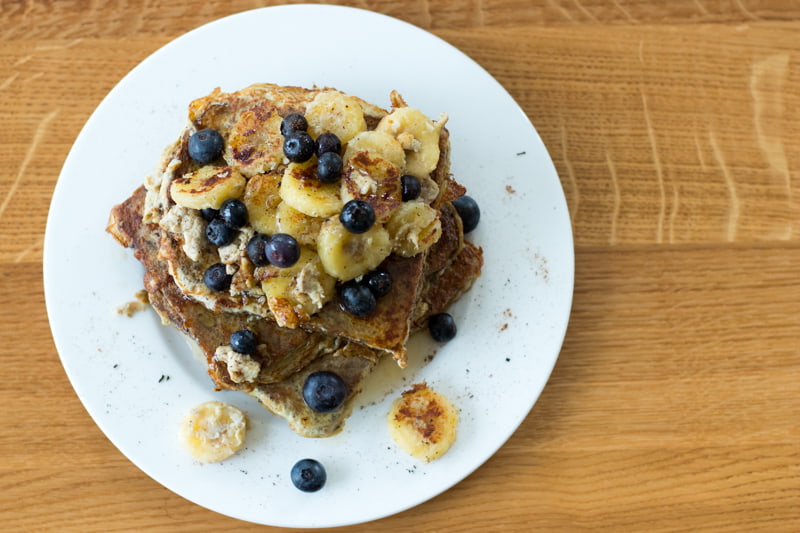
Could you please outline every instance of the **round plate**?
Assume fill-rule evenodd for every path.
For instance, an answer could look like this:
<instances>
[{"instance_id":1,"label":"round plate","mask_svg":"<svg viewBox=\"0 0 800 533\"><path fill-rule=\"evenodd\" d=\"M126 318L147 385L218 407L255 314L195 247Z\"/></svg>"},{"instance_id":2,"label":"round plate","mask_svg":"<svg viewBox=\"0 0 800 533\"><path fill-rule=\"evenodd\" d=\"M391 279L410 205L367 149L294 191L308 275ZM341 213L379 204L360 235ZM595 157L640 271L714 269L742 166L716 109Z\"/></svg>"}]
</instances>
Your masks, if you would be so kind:
<instances>
[{"instance_id":1,"label":"round plate","mask_svg":"<svg viewBox=\"0 0 800 533\"><path fill-rule=\"evenodd\" d=\"M236 518L268 525L304 527L340 526L372 520L408 509L452 487L493 455L523 421L545 385L560 351L571 307L574 268L571 226L563 192L547 151L523 111L488 73L445 41L406 23L368 11L334 6L298 5L259 9L224 18L190 32L163 47L131 71L103 100L80 133L65 163L54 193L46 229L44 264L46 302L54 339L69 379L92 418L122 453L157 482L199 505ZM256 82L333 87L388 108L390 90L397 89L409 103L433 118L446 111L452 146L452 172L482 207L482 223L468 238L485 249L483 276L452 309L460 333L447 345L436 345L422 332L410 340L410 364L404 372L388 360L378 366L341 434L327 439L302 439L244 394L214 391L204 368L177 332L162 325L152 309L127 317L114 312L142 287L142 266L104 231L111 207L126 198L156 166L163 148L177 137L185 123L188 102L216 88L231 92ZM385 420L391 401L412 384L423 381L452 400L461 411L457 441L445 456L430 464L419 463L398 449L390 438ZM212 399L233 403L246 411L251 421L245 450L221 464L199 464L177 444L177 424L193 405ZM323 490L309 495L294 488L288 475L293 464L304 456L321 460L329 474Z\"/></svg>"}]
</instances>

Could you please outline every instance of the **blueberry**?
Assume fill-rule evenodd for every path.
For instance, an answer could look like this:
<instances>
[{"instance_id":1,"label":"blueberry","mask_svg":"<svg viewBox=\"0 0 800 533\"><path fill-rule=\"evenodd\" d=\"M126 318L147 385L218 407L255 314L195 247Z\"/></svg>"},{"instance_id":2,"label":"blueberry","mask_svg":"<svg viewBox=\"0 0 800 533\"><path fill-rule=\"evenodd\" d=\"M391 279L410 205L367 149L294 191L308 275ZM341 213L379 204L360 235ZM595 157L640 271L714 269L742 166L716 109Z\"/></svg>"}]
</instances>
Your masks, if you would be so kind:
<instances>
[{"instance_id":1,"label":"blueberry","mask_svg":"<svg viewBox=\"0 0 800 533\"><path fill-rule=\"evenodd\" d=\"M340 293L340 304L343 310L352 315L363 318L369 316L374 310L377 304L376 297L367 286L353 281L348 281L341 286Z\"/></svg>"},{"instance_id":2,"label":"blueberry","mask_svg":"<svg viewBox=\"0 0 800 533\"><path fill-rule=\"evenodd\" d=\"M392 285L392 278L389 272L383 269L376 269L364 275L361 281L361 283L368 287L375 296L377 298L383 297L390 292Z\"/></svg>"},{"instance_id":3,"label":"blueberry","mask_svg":"<svg viewBox=\"0 0 800 533\"><path fill-rule=\"evenodd\" d=\"M471 196L464 195L452 202L462 221L464 233L468 233L475 229L479 222L480 218L480 210L478 205Z\"/></svg>"},{"instance_id":4,"label":"blueberry","mask_svg":"<svg viewBox=\"0 0 800 533\"><path fill-rule=\"evenodd\" d=\"M238 353L247 354L251 354L255 353L257 346L257 337L251 330L243 329L235 332L231 335L229 340L231 348Z\"/></svg>"},{"instance_id":5,"label":"blueberry","mask_svg":"<svg viewBox=\"0 0 800 533\"><path fill-rule=\"evenodd\" d=\"M270 264L270 262L266 255L266 246L269 241L269 237L260 233L254 235L249 241L246 247L246 252L251 262L256 266L266 266Z\"/></svg>"},{"instance_id":6,"label":"blueberry","mask_svg":"<svg viewBox=\"0 0 800 533\"><path fill-rule=\"evenodd\" d=\"M456 324L452 316L447 313L440 313L431 316L428 320L429 331L434 340L441 342L447 342L453 339L457 332Z\"/></svg>"},{"instance_id":7,"label":"blueberry","mask_svg":"<svg viewBox=\"0 0 800 533\"><path fill-rule=\"evenodd\" d=\"M205 164L212 162L221 155L224 147L224 141L221 135L215 129L203 129L191 135L188 142L188 152L190 157L198 163Z\"/></svg>"},{"instance_id":8,"label":"blueberry","mask_svg":"<svg viewBox=\"0 0 800 533\"><path fill-rule=\"evenodd\" d=\"M290 475L292 483L300 490L304 492L315 492L321 489L325 484L327 477L325 469L319 461L307 458L299 461L292 467Z\"/></svg>"},{"instance_id":9,"label":"blueberry","mask_svg":"<svg viewBox=\"0 0 800 533\"><path fill-rule=\"evenodd\" d=\"M229 199L224 201L220 207L220 217L230 226L236 228L240 228L244 226L248 223L248 212L244 203L237 199Z\"/></svg>"},{"instance_id":10,"label":"blueberry","mask_svg":"<svg viewBox=\"0 0 800 533\"><path fill-rule=\"evenodd\" d=\"M332 152L337 154L341 154L341 150L342 148L340 139L334 133L322 133L317 137L316 144L316 153L318 157L325 153Z\"/></svg>"},{"instance_id":11,"label":"blueberry","mask_svg":"<svg viewBox=\"0 0 800 533\"><path fill-rule=\"evenodd\" d=\"M219 215L219 210L212 208L204 208L200 210L201 217L208 222L209 222L215 218Z\"/></svg>"},{"instance_id":12,"label":"blueberry","mask_svg":"<svg viewBox=\"0 0 800 533\"><path fill-rule=\"evenodd\" d=\"M226 267L223 263L216 263L207 269L204 274L204 282L208 288L214 291L226 291L230 286L232 278L227 272Z\"/></svg>"},{"instance_id":13,"label":"blueberry","mask_svg":"<svg viewBox=\"0 0 800 533\"><path fill-rule=\"evenodd\" d=\"M216 246L224 246L231 243L235 239L238 234L238 230L230 226L221 218L215 218L206 226L206 235L209 242Z\"/></svg>"},{"instance_id":14,"label":"blueberry","mask_svg":"<svg viewBox=\"0 0 800 533\"><path fill-rule=\"evenodd\" d=\"M421 183L417 177L410 175L402 175L401 178L402 201L408 201L416 199L421 195Z\"/></svg>"},{"instance_id":15,"label":"blueberry","mask_svg":"<svg viewBox=\"0 0 800 533\"><path fill-rule=\"evenodd\" d=\"M308 127L307 121L303 115L298 113L291 113L282 120L280 127L280 131L283 136L287 136L292 133L301 131L305 132Z\"/></svg>"},{"instance_id":16,"label":"blueberry","mask_svg":"<svg viewBox=\"0 0 800 533\"><path fill-rule=\"evenodd\" d=\"M313 410L320 413L328 413L336 410L342 405L348 393L347 386L342 378L338 374L328 371L318 371L311 374L307 377L303 387L303 398L307 405Z\"/></svg>"},{"instance_id":17,"label":"blueberry","mask_svg":"<svg viewBox=\"0 0 800 533\"><path fill-rule=\"evenodd\" d=\"M337 153L333 152L327 152L318 157L317 176L320 182L327 183L335 183L340 180L343 163L341 156Z\"/></svg>"},{"instance_id":18,"label":"blueberry","mask_svg":"<svg viewBox=\"0 0 800 533\"><path fill-rule=\"evenodd\" d=\"M343 226L350 232L356 234L364 233L370 229L375 221L375 214L370 204L362 200L351 200L345 204L340 214L339 219Z\"/></svg>"},{"instance_id":19,"label":"blueberry","mask_svg":"<svg viewBox=\"0 0 800 533\"><path fill-rule=\"evenodd\" d=\"M290 235L282 233L278 233L271 236L265 247L265 254L270 263L281 268L287 268L293 266L299 258L300 254L300 248L298 242Z\"/></svg>"},{"instance_id":20,"label":"blueberry","mask_svg":"<svg viewBox=\"0 0 800 533\"><path fill-rule=\"evenodd\" d=\"M312 138L308 133L300 131L291 133L284 139L283 150L286 157L291 161L297 163L301 163L307 161L314 155L315 149L315 144Z\"/></svg>"}]
</instances>

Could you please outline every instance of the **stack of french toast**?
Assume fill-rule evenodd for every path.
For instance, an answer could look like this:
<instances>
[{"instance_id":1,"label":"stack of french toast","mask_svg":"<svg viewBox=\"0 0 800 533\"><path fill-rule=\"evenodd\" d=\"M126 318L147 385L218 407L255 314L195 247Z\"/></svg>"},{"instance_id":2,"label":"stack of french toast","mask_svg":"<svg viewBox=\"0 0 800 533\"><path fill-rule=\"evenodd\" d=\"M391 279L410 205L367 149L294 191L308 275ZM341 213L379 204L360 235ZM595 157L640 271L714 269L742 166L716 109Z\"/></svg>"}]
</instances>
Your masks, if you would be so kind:
<instances>
[{"instance_id":1,"label":"stack of french toast","mask_svg":"<svg viewBox=\"0 0 800 533\"><path fill-rule=\"evenodd\" d=\"M483 268L482 250L465 239L462 221L452 203L467 192L450 174L447 115L432 120L392 91L388 110L337 90L257 84L229 94L218 90L189 104L187 127L165 151L157 168L128 198L112 209L107 230L142 263L149 302L165 323L184 333L205 356L208 372L218 388L246 392L304 437L325 437L340 432L366 379L381 357L390 357L405 368L409 334L426 326L429 317L442 313L471 286ZM345 383L347 392L341 407L325 413L311 408L303 398L303 387L309 375L323 371L334 373ZM253 346L239 349L234 333L246 331ZM380 291L371 296L365 288L369 279L380 279Z\"/></svg>"}]
</instances>

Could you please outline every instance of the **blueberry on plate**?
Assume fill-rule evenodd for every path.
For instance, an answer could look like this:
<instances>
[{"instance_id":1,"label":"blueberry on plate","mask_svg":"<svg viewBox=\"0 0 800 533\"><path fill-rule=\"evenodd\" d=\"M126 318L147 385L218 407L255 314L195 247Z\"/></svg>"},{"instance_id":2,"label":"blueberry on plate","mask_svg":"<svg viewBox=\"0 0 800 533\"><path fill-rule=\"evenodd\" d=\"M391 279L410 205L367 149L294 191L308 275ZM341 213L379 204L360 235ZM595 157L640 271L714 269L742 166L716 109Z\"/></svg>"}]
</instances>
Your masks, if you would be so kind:
<instances>
[{"instance_id":1,"label":"blueberry on plate","mask_svg":"<svg viewBox=\"0 0 800 533\"><path fill-rule=\"evenodd\" d=\"M284 138L283 151L285 156L291 161L297 163L307 162L314 154L315 150L315 143L311 136L306 132L300 131L291 133Z\"/></svg>"},{"instance_id":2,"label":"blueberry on plate","mask_svg":"<svg viewBox=\"0 0 800 533\"><path fill-rule=\"evenodd\" d=\"M456 324L452 316L447 313L440 313L431 316L428 320L429 331L434 340L441 342L447 342L453 339L457 332Z\"/></svg>"},{"instance_id":3,"label":"blueberry on plate","mask_svg":"<svg viewBox=\"0 0 800 533\"><path fill-rule=\"evenodd\" d=\"M337 135L327 132L329 133L323 133L318 136L316 142L316 153L318 157L325 153L333 152L338 155L341 154L342 147L341 142Z\"/></svg>"},{"instance_id":4,"label":"blueberry on plate","mask_svg":"<svg viewBox=\"0 0 800 533\"><path fill-rule=\"evenodd\" d=\"M342 158L338 153L332 152L326 152L318 157L317 178L324 183L335 183L340 180L343 164Z\"/></svg>"},{"instance_id":5,"label":"blueberry on plate","mask_svg":"<svg viewBox=\"0 0 800 533\"><path fill-rule=\"evenodd\" d=\"M190 157L199 164L206 164L212 162L220 156L224 148L224 141L221 135L216 130L208 128L198 131L191 135L188 142L188 152Z\"/></svg>"},{"instance_id":6,"label":"blueberry on plate","mask_svg":"<svg viewBox=\"0 0 800 533\"><path fill-rule=\"evenodd\" d=\"M290 113L282 121L280 127L280 131L283 136L287 136L292 133L301 131L305 132L308 127L307 121L303 115L298 113Z\"/></svg>"},{"instance_id":7,"label":"blueberry on plate","mask_svg":"<svg viewBox=\"0 0 800 533\"><path fill-rule=\"evenodd\" d=\"M326 472L322 464L316 460L307 458L299 461L292 467L290 475L292 482L296 488L304 492L315 492L321 489L325 485L327 477Z\"/></svg>"},{"instance_id":8,"label":"blueberry on plate","mask_svg":"<svg viewBox=\"0 0 800 533\"><path fill-rule=\"evenodd\" d=\"M476 201L469 196L465 195L457 199L452 201L452 203L462 221L463 229L463 233L469 233L477 227L480 219L480 210Z\"/></svg>"},{"instance_id":9,"label":"blueberry on plate","mask_svg":"<svg viewBox=\"0 0 800 533\"><path fill-rule=\"evenodd\" d=\"M270 263L281 268L287 268L292 266L298 261L300 254L300 247L295 238L288 234L280 233L276 233L270 238L265 247L265 254Z\"/></svg>"},{"instance_id":10,"label":"blueberry on plate","mask_svg":"<svg viewBox=\"0 0 800 533\"><path fill-rule=\"evenodd\" d=\"M392 287L392 278L389 272L380 268L367 273L363 276L361 283L367 286L375 296L377 298L382 297L389 293Z\"/></svg>"},{"instance_id":11,"label":"blueberry on plate","mask_svg":"<svg viewBox=\"0 0 800 533\"><path fill-rule=\"evenodd\" d=\"M333 372L327 371L318 371L309 375L306 380L303 387L303 398L307 405L313 410L320 413L328 413L336 410L342 405L348 393L347 385L339 375Z\"/></svg>"},{"instance_id":12,"label":"blueberry on plate","mask_svg":"<svg viewBox=\"0 0 800 533\"><path fill-rule=\"evenodd\" d=\"M266 266L270 264L270 262L266 254L266 246L269 241L269 237L263 234L257 233L251 238L246 246L246 252L251 262L256 266Z\"/></svg>"},{"instance_id":13,"label":"blueberry on plate","mask_svg":"<svg viewBox=\"0 0 800 533\"><path fill-rule=\"evenodd\" d=\"M361 200L350 200L344 206L340 214L339 219L343 226L350 232L356 234L364 233L372 227L375 221L375 214L371 205L365 201Z\"/></svg>"},{"instance_id":14,"label":"blueberry on plate","mask_svg":"<svg viewBox=\"0 0 800 533\"><path fill-rule=\"evenodd\" d=\"M372 291L365 285L351 280L342 285L340 291L340 304L343 310L354 316L362 318L369 316L374 310L377 304L376 298Z\"/></svg>"},{"instance_id":15,"label":"blueberry on plate","mask_svg":"<svg viewBox=\"0 0 800 533\"><path fill-rule=\"evenodd\" d=\"M257 346L257 338L254 332L246 329L242 329L235 332L231 335L229 340L231 348L236 352L249 355L255 353Z\"/></svg>"},{"instance_id":16,"label":"blueberry on plate","mask_svg":"<svg viewBox=\"0 0 800 533\"><path fill-rule=\"evenodd\" d=\"M215 218L206 226L206 235L209 242L216 246L224 246L232 243L238 234L238 230L230 226L221 218Z\"/></svg>"},{"instance_id":17,"label":"blueberry on plate","mask_svg":"<svg viewBox=\"0 0 800 533\"><path fill-rule=\"evenodd\" d=\"M222 263L216 263L207 269L204 274L204 282L209 289L215 291L225 291L230 287L232 276L227 273L226 265Z\"/></svg>"},{"instance_id":18,"label":"blueberry on plate","mask_svg":"<svg viewBox=\"0 0 800 533\"><path fill-rule=\"evenodd\" d=\"M227 199L221 204L219 212L221 218L230 226L236 228L240 228L246 225L249 219L247 209L245 205L241 200L235 199Z\"/></svg>"},{"instance_id":19,"label":"blueberry on plate","mask_svg":"<svg viewBox=\"0 0 800 533\"><path fill-rule=\"evenodd\" d=\"M417 177L410 175L401 175L401 187L402 201L404 202L417 199L421 193L421 183Z\"/></svg>"}]
</instances>

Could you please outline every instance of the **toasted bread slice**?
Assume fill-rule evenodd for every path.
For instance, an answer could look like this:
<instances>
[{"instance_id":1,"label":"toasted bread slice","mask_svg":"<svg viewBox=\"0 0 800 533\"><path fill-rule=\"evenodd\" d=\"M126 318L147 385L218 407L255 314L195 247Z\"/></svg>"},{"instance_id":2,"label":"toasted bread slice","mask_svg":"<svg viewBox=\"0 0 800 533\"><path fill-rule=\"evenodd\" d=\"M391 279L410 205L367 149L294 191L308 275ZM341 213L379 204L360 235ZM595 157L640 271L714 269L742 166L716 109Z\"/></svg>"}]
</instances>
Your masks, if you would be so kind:
<instances>
[{"instance_id":1,"label":"toasted bread slice","mask_svg":"<svg viewBox=\"0 0 800 533\"><path fill-rule=\"evenodd\" d=\"M281 118L290 113L307 113L321 96L343 94L331 89L307 89L260 84L232 93L223 93L217 90L208 96L194 101L189 107L190 124L180 138L167 152L157 173L146 181L148 191L144 214L146 222L160 222L162 230L158 256L167 263L169 272L182 292L214 310L240 311L267 317L286 327L296 327L350 340L390 353L403 367L406 359L405 346L411 327L411 320L423 279L425 252L406 258L393 253L379 265L390 272L396 286L404 288L380 300L374 313L365 319L343 312L335 297L311 315L275 305L259 286L259 272L245 259L227 258L223 261L235 272L231 291L210 291L203 282L203 272L223 255L201 238L190 238L187 230L199 227L199 215L188 210L180 211L181 220L175 221L170 184L195 171L198 166L188 155L187 145L191 132L211 127L220 132L225 140L224 164L248 178L284 172L287 163L282 154L282 137L279 130ZM438 158L434 169L424 179L427 195L424 200L434 211L446 201L460 195L464 190L452 178L449 171L449 135L442 122L438 129ZM351 103L363 113L365 131L372 131L389 112L358 99L351 99ZM244 233L238 244L240 257L246 240L253 233ZM393 106L406 106L396 92L392 97Z\"/></svg>"}]
</instances>

